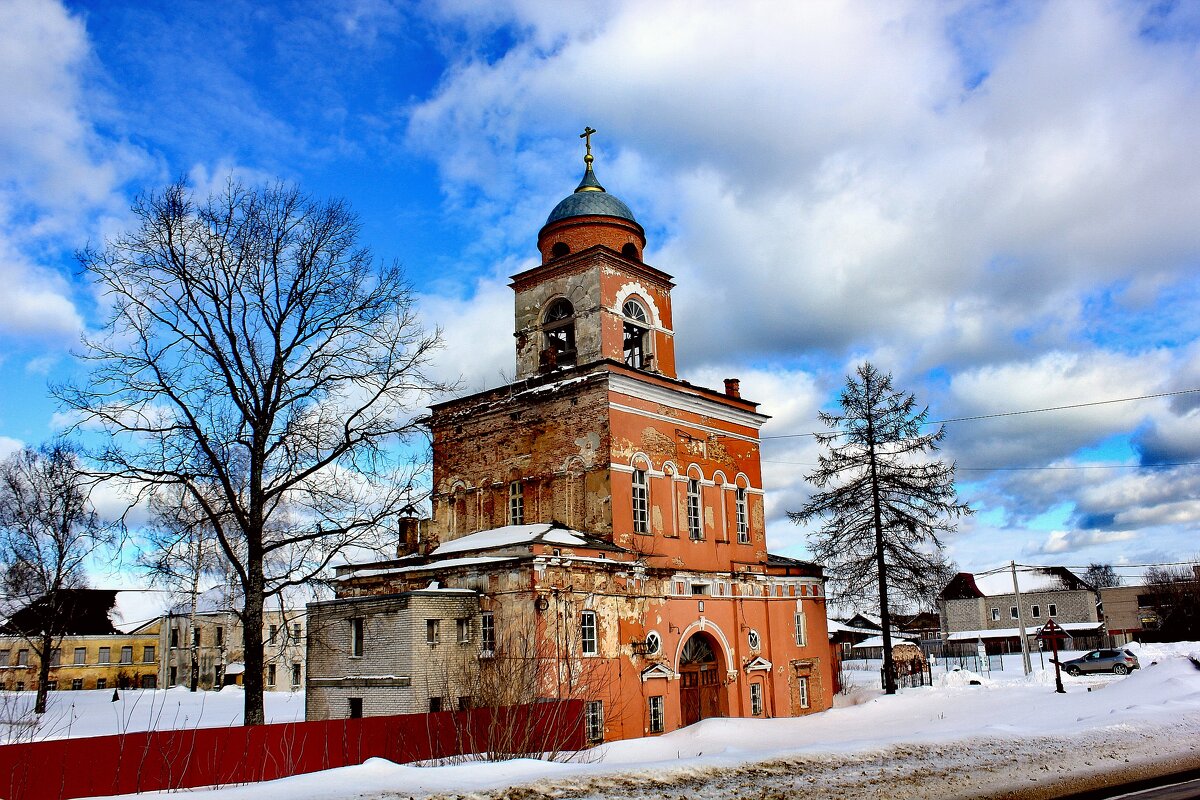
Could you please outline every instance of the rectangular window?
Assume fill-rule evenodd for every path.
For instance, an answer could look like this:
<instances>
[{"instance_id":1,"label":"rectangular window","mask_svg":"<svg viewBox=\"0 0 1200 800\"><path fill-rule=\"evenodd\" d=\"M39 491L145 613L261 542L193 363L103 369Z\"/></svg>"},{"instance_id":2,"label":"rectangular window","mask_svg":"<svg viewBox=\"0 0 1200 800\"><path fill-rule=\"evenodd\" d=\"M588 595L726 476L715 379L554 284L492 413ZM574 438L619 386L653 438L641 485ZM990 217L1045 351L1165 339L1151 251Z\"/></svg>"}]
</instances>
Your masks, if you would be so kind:
<instances>
[{"instance_id":1,"label":"rectangular window","mask_svg":"<svg viewBox=\"0 0 1200 800\"><path fill-rule=\"evenodd\" d=\"M111 663L111 648L106 646L98 648L98 659L97 663L102 664L106 664Z\"/></svg>"},{"instance_id":2,"label":"rectangular window","mask_svg":"<svg viewBox=\"0 0 1200 800\"><path fill-rule=\"evenodd\" d=\"M300 624L294 624L292 630L292 635L294 640L298 642L302 640L302 629Z\"/></svg>"},{"instance_id":3,"label":"rectangular window","mask_svg":"<svg viewBox=\"0 0 1200 800\"><path fill-rule=\"evenodd\" d=\"M496 639L494 614L491 612L483 612L481 619L481 649L484 654L489 656L494 654L496 649Z\"/></svg>"},{"instance_id":4,"label":"rectangular window","mask_svg":"<svg viewBox=\"0 0 1200 800\"><path fill-rule=\"evenodd\" d=\"M521 485L519 481L514 481L509 484L509 525L524 525L524 514L523 493Z\"/></svg>"},{"instance_id":5,"label":"rectangular window","mask_svg":"<svg viewBox=\"0 0 1200 800\"><path fill-rule=\"evenodd\" d=\"M747 510L747 494L745 488L737 487L735 494L735 512L737 536L738 543L744 544L748 544L750 541Z\"/></svg>"},{"instance_id":6,"label":"rectangular window","mask_svg":"<svg viewBox=\"0 0 1200 800\"><path fill-rule=\"evenodd\" d=\"M650 530L649 523L648 482L646 470L634 469L632 480L632 508L634 533L649 534Z\"/></svg>"},{"instance_id":7,"label":"rectangular window","mask_svg":"<svg viewBox=\"0 0 1200 800\"><path fill-rule=\"evenodd\" d=\"M360 697L353 697L348 698L349 712L349 718L354 719L358 719L363 717L363 699Z\"/></svg>"},{"instance_id":8,"label":"rectangular window","mask_svg":"<svg viewBox=\"0 0 1200 800\"><path fill-rule=\"evenodd\" d=\"M795 614L795 641L798 646L803 647L807 645L806 632L806 620L805 613L801 611Z\"/></svg>"},{"instance_id":9,"label":"rectangular window","mask_svg":"<svg viewBox=\"0 0 1200 800\"><path fill-rule=\"evenodd\" d=\"M1031 618L1037 619L1041 617L1041 612L1040 605L1031 605Z\"/></svg>"},{"instance_id":10,"label":"rectangular window","mask_svg":"<svg viewBox=\"0 0 1200 800\"><path fill-rule=\"evenodd\" d=\"M664 730L664 696L652 696L648 698L648 729L650 733L658 733Z\"/></svg>"},{"instance_id":11,"label":"rectangular window","mask_svg":"<svg viewBox=\"0 0 1200 800\"><path fill-rule=\"evenodd\" d=\"M201 644L201 632L199 628L193 628L192 633L192 643L194 647L199 647Z\"/></svg>"},{"instance_id":12,"label":"rectangular window","mask_svg":"<svg viewBox=\"0 0 1200 800\"><path fill-rule=\"evenodd\" d=\"M1011 619L1019 619L1019 612L1018 607L1014 605L1010 607L1010 615Z\"/></svg>"},{"instance_id":13,"label":"rectangular window","mask_svg":"<svg viewBox=\"0 0 1200 800\"><path fill-rule=\"evenodd\" d=\"M171 666L169 672L169 684L172 686L178 685L178 668L175 666ZM98 679L97 684L97 688L100 689L105 688L104 683L106 679Z\"/></svg>"},{"instance_id":14,"label":"rectangular window","mask_svg":"<svg viewBox=\"0 0 1200 800\"><path fill-rule=\"evenodd\" d=\"M1050 603L1048 606L1048 615L1051 617L1056 617L1058 613L1056 604Z\"/></svg>"},{"instance_id":15,"label":"rectangular window","mask_svg":"<svg viewBox=\"0 0 1200 800\"><path fill-rule=\"evenodd\" d=\"M173 627L170 632L170 647L175 648L179 647L179 629Z\"/></svg>"},{"instance_id":16,"label":"rectangular window","mask_svg":"<svg viewBox=\"0 0 1200 800\"><path fill-rule=\"evenodd\" d=\"M992 621L998 621L1000 618L1000 612L999 608L991 608L991 617Z\"/></svg>"},{"instance_id":17,"label":"rectangular window","mask_svg":"<svg viewBox=\"0 0 1200 800\"><path fill-rule=\"evenodd\" d=\"M459 696L457 707L458 711L466 711L470 710L472 706L471 697L469 696Z\"/></svg>"},{"instance_id":18,"label":"rectangular window","mask_svg":"<svg viewBox=\"0 0 1200 800\"><path fill-rule=\"evenodd\" d=\"M808 681L808 677L798 677L798 689L799 701L801 708L809 708L810 706L809 700Z\"/></svg>"},{"instance_id":19,"label":"rectangular window","mask_svg":"<svg viewBox=\"0 0 1200 800\"><path fill-rule=\"evenodd\" d=\"M56 667L61 666L61 648L54 648L51 655L50 664L52 667Z\"/></svg>"},{"instance_id":20,"label":"rectangular window","mask_svg":"<svg viewBox=\"0 0 1200 800\"><path fill-rule=\"evenodd\" d=\"M440 640L440 620L427 620L427 644L432 646L438 644Z\"/></svg>"},{"instance_id":21,"label":"rectangular window","mask_svg":"<svg viewBox=\"0 0 1200 800\"><path fill-rule=\"evenodd\" d=\"M302 667L300 663L293 663L291 670L291 685L294 687L300 686L302 681Z\"/></svg>"},{"instance_id":22,"label":"rectangular window","mask_svg":"<svg viewBox=\"0 0 1200 800\"><path fill-rule=\"evenodd\" d=\"M17 681L15 684L15 690L19 692L25 689L25 681Z\"/></svg>"},{"instance_id":23,"label":"rectangular window","mask_svg":"<svg viewBox=\"0 0 1200 800\"><path fill-rule=\"evenodd\" d=\"M277 668L275 664L269 664L267 667L266 683L268 687L272 687L276 685L277 672Z\"/></svg>"},{"instance_id":24,"label":"rectangular window","mask_svg":"<svg viewBox=\"0 0 1200 800\"><path fill-rule=\"evenodd\" d=\"M278 625L274 624L270 624L268 630L268 643L274 643L276 639L278 632Z\"/></svg>"},{"instance_id":25,"label":"rectangular window","mask_svg":"<svg viewBox=\"0 0 1200 800\"><path fill-rule=\"evenodd\" d=\"M763 689L761 683L751 683L750 688L751 712L753 716L762 716L763 712Z\"/></svg>"},{"instance_id":26,"label":"rectangular window","mask_svg":"<svg viewBox=\"0 0 1200 800\"><path fill-rule=\"evenodd\" d=\"M598 652L597 629L597 618L595 613L591 611L584 611L581 615L581 652L585 655L596 655Z\"/></svg>"},{"instance_id":27,"label":"rectangular window","mask_svg":"<svg viewBox=\"0 0 1200 800\"><path fill-rule=\"evenodd\" d=\"M587 702L585 708L585 723L587 738L589 742L601 742L604 738L604 722L603 701L596 700Z\"/></svg>"},{"instance_id":28,"label":"rectangular window","mask_svg":"<svg viewBox=\"0 0 1200 800\"><path fill-rule=\"evenodd\" d=\"M133 646L122 646L120 652L120 664L133 664Z\"/></svg>"},{"instance_id":29,"label":"rectangular window","mask_svg":"<svg viewBox=\"0 0 1200 800\"><path fill-rule=\"evenodd\" d=\"M48 691L53 691L57 690L57 680L50 680L46 682L46 687Z\"/></svg>"},{"instance_id":30,"label":"rectangular window","mask_svg":"<svg viewBox=\"0 0 1200 800\"><path fill-rule=\"evenodd\" d=\"M466 618L460 618L456 620L456 628L457 640L459 644L466 644L470 642L470 631L471 629L470 620Z\"/></svg>"},{"instance_id":31,"label":"rectangular window","mask_svg":"<svg viewBox=\"0 0 1200 800\"><path fill-rule=\"evenodd\" d=\"M9 649L0 650L0 665L5 667L10 666L11 652Z\"/></svg>"},{"instance_id":32,"label":"rectangular window","mask_svg":"<svg viewBox=\"0 0 1200 800\"><path fill-rule=\"evenodd\" d=\"M224 646L224 632L222 626L217 626L215 630L215 645L219 648Z\"/></svg>"},{"instance_id":33,"label":"rectangular window","mask_svg":"<svg viewBox=\"0 0 1200 800\"><path fill-rule=\"evenodd\" d=\"M364 642L365 634L364 623L365 619L360 617L350 618L350 655L353 657L362 657L364 653Z\"/></svg>"},{"instance_id":34,"label":"rectangular window","mask_svg":"<svg viewBox=\"0 0 1200 800\"><path fill-rule=\"evenodd\" d=\"M143 663L152 663L155 661L156 649L153 645L149 646L144 646L143 651Z\"/></svg>"},{"instance_id":35,"label":"rectangular window","mask_svg":"<svg viewBox=\"0 0 1200 800\"><path fill-rule=\"evenodd\" d=\"M443 699L440 697L429 697L429 713L437 713L443 711Z\"/></svg>"},{"instance_id":36,"label":"rectangular window","mask_svg":"<svg viewBox=\"0 0 1200 800\"><path fill-rule=\"evenodd\" d=\"M703 540L703 531L701 517L701 503L700 484L698 479L689 478L687 485L687 522L689 535L692 540Z\"/></svg>"},{"instance_id":37,"label":"rectangular window","mask_svg":"<svg viewBox=\"0 0 1200 800\"><path fill-rule=\"evenodd\" d=\"M82 690L83 688L83 679L79 678L74 678L76 679L72 679L71 685L71 689L75 691Z\"/></svg>"},{"instance_id":38,"label":"rectangular window","mask_svg":"<svg viewBox=\"0 0 1200 800\"><path fill-rule=\"evenodd\" d=\"M693 596L700 595L708 595L710 592L710 587L706 584L691 584L691 593Z\"/></svg>"},{"instance_id":39,"label":"rectangular window","mask_svg":"<svg viewBox=\"0 0 1200 800\"><path fill-rule=\"evenodd\" d=\"M74 650L74 654L73 663L76 665L86 665L86 654L87 650L86 647L76 647Z\"/></svg>"}]
</instances>

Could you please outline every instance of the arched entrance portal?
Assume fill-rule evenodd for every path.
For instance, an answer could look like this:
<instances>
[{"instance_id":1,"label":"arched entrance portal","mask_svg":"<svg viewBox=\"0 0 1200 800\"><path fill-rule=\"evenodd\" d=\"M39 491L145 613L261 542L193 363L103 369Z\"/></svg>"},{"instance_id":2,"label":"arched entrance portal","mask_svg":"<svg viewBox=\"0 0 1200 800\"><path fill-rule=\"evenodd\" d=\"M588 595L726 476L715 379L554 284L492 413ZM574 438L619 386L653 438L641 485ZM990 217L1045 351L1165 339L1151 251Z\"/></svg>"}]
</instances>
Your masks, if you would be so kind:
<instances>
[{"instance_id":1,"label":"arched entrance portal","mask_svg":"<svg viewBox=\"0 0 1200 800\"><path fill-rule=\"evenodd\" d=\"M679 656L680 692L683 725L689 725L706 718L724 716L721 706L721 672L716 653L716 644L706 633L695 633L684 645Z\"/></svg>"}]
</instances>

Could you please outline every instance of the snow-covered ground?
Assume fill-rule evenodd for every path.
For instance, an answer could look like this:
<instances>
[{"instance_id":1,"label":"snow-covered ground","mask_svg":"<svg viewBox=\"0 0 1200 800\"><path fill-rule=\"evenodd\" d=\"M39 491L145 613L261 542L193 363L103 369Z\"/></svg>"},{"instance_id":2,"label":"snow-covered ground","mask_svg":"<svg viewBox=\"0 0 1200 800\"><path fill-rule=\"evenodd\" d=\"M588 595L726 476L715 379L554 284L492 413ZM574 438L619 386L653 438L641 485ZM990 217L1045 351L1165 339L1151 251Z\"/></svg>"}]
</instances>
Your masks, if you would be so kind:
<instances>
[{"instance_id":1,"label":"snow-covered ground","mask_svg":"<svg viewBox=\"0 0 1200 800\"><path fill-rule=\"evenodd\" d=\"M424 797L487 798L789 798L820 795L825 798L870 798L1053 797L1066 789L1133 780L1152 772L1200 765L1200 672L1187 656L1200 653L1200 643L1132 646L1144 667L1129 676L1062 677L1068 693L1055 694L1052 664L1043 672L1035 653L1033 676L1024 676L1019 656L1005 659L1004 670L984 677L935 670L937 686L903 690L890 698L869 685L879 680L876 665L850 675L862 685L830 711L798 719L745 720L713 719L660 737L618 742L585 752L577 763L522 761L426 767L397 765L378 759L360 765L261 784L202 792L206 800L290 800L294 798Z\"/></svg>"},{"instance_id":2,"label":"snow-covered ground","mask_svg":"<svg viewBox=\"0 0 1200 800\"><path fill-rule=\"evenodd\" d=\"M32 711L36 693L31 691L15 692L0 692L0 743L110 735L140 731L241 725L243 717L244 694L239 687L228 687L216 692L190 692L184 686L161 690L130 689L117 692L118 700L113 701L113 690L56 691L48 693L47 712L40 719ZM266 692L264 701L267 722L303 721L305 712L304 693Z\"/></svg>"}]
</instances>

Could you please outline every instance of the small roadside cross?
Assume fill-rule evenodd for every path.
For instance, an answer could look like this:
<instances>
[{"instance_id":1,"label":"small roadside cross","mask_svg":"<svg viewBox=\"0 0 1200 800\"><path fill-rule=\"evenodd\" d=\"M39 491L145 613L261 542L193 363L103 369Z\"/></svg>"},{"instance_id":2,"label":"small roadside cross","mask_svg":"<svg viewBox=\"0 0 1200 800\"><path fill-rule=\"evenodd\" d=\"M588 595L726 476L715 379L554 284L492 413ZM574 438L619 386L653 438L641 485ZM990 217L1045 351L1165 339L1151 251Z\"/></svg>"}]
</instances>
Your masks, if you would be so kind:
<instances>
[{"instance_id":1,"label":"small roadside cross","mask_svg":"<svg viewBox=\"0 0 1200 800\"><path fill-rule=\"evenodd\" d=\"M1061 671L1058 656L1058 646L1060 641L1067 638L1066 632L1051 617L1036 635L1039 640L1050 640L1052 647L1052 661L1055 665L1056 681L1056 693L1065 693L1061 678Z\"/></svg>"}]
</instances>

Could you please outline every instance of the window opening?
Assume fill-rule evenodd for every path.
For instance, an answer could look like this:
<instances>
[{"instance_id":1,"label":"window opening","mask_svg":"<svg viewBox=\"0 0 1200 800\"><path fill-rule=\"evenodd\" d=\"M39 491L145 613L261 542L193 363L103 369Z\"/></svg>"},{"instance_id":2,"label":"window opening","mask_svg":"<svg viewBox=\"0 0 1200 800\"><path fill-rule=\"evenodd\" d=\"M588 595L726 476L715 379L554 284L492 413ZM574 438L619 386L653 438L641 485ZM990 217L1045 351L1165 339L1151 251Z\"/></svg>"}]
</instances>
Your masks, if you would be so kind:
<instances>
[{"instance_id":1,"label":"window opening","mask_svg":"<svg viewBox=\"0 0 1200 800\"><path fill-rule=\"evenodd\" d=\"M456 620L456 628L457 640L459 644L465 644L470 642L470 620L466 618L460 618Z\"/></svg>"},{"instance_id":2,"label":"window opening","mask_svg":"<svg viewBox=\"0 0 1200 800\"><path fill-rule=\"evenodd\" d=\"M748 632L747 637L749 647L753 650L759 649L761 645L761 641L759 633L753 629Z\"/></svg>"},{"instance_id":3,"label":"window opening","mask_svg":"<svg viewBox=\"0 0 1200 800\"><path fill-rule=\"evenodd\" d=\"M581 615L581 652L585 655L596 655L598 652L597 629L597 618L595 612L589 611L584 611Z\"/></svg>"},{"instance_id":4,"label":"window opening","mask_svg":"<svg viewBox=\"0 0 1200 800\"><path fill-rule=\"evenodd\" d=\"M763 688L761 683L752 683L750 686L751 712L753 716L763 716Z\"/></svg>"},{"instance_id":5,"label":"window opening","mask_svg":"<svg viewBox=\"0 0 1200 800\"><path fill-rule=\"evenodd\" d=\"M523 494L521 485L519 481L514 481L509 484L509 525L520 525L524 524L523 501Z\"/></svg>"},{"instance_id":6,"label":"window opening","mask_svg":"<svg viewBox=\"0 0 1200 800\"><path fill-rule=\"evenodd\" d=\"M572 365L576 363L574 312L572 304L564 298L560 298L549 307L543 321L543 330L545 341L545 349L543 355L543 366L549 369L561 366Z\"/></svg>"},{"instance_id":7,"label":"window opening","mask_svg":"<svg viewBox=\"0 0 1200 800\"><path fill-rule=\"evenodd\" d=\"M689 478L687 485L687 520L689 535L692 540L703 540L703 531L701 521L701 508L700 483L698 479Z\"/></svg>"},{"instance_id":8,"label":"window opening","mask_svg":"<svg viewBox=\"0 0 1200 800\"><path fill-rule=\"evenodd\" d=\"M748 544L750 541L747 510L747 496L746 489L742 487L737 487L735 494L735 512L737 536L738 542L742 544Z\"/></svg>"},{"instance_id":9,"label":"window opening","mask_svg":"<svg viewBox=\"0 0 1200 800\"><path fill-rule=\"evenodd\" d=\"M604 735L604 722L603 701L597 700L595 701L589 701L586 705L585 712L587 739L592 742L598 742L603 741Z\"/></svg>"},{"instance_id":10,"label":"window opening","mask_svg":"<svg viewBox=\"0 0 1200 800\"><path fill-rule=\"evenodd\" d=\"M350 649L350 655L354 657L361 657L364 653L364 618L357 617L350 619L350 632L351 636Z\"/></svg>"},{"instance_id":11,"label":"window opening","mask_svg":"<svg viewBox=\"0 0 1200 800\"><path fill-rule=\"evenodd\" d=\"M797 612L795 615L795 640L797 645L802 647L806 646L806 620L804 612Z\"/></svg>"},{"instance_id":12,"label":"window opening","mask_svg":"<svg viewBox=\"0 0 1200 800\"><path fill-rule=\"evenodd\" d=\"M438 644L440 640L440 620L430 619L432 620L427 620L427 644L433 646Z\"/></svg>"},{"instance_id":13,"label":"window opening","mask_svg":"<svg viewBox=\"0 0 1200 800\"><path fill-rule=\"evenodd\" d=\"M1048 613L1050 617L1054 617L1058 615L1056 603L1049 603L1048 606Z\"/></svg>"},{"instance_id":14,"label":"window opening","mask_svg":"<svg viewBox=\"0 0 1200 800\"><path fill-rule=\"evenodd\" d=\"M800 677L798 680L798 687L799 701L801 708L809 708L808 677Z\"/></svg>"},{"instance_id":15,"label":"window opening","mask_svg":"<svg viewBox=\"0 0 1200 800\"><path fill-rule=\"evenodd\" d=\"M646 469L635 469L632 478L632 500L634 533L645 534L650 533L649 524L648 499L648 483Z\"/></svg>"},{"instance_id":16,"label":"window opening","mask_svg":"<svg viewBox=\"0 0 1200 800\"><path fill-rule=\"evenodd\" d=\"M622 308L622 313L625 318L623 326L623 342L624 364L639 369L649 368L650 362L648 348L649 320L645 310L637 301L630 300L625 302Z\"/></svg>"},{"instance_id":17,"label":"window opening","mask_svg":"<svg viewBox=\"0 0 1200 800\"><path fill-rule=\"evenodd\" d=\"M481 649L485 655L490 655L494 654L496 647L495 620L493 612L485 612L482 614L481 629Z\"/></svg>"},{"instance_id":18,"label":"window opening","mask_svg":"<svg viewBox=\"0 0 1200 800\"><path fill-rule=\"evenodd\" d=\"M665 716L664 711L664 696L652 696L648 698L648 719L649 723L648 728L650 733L658 733L664 731L664 720Z\"/></svg>"}]
</instances>

